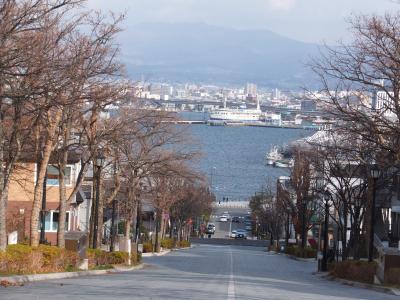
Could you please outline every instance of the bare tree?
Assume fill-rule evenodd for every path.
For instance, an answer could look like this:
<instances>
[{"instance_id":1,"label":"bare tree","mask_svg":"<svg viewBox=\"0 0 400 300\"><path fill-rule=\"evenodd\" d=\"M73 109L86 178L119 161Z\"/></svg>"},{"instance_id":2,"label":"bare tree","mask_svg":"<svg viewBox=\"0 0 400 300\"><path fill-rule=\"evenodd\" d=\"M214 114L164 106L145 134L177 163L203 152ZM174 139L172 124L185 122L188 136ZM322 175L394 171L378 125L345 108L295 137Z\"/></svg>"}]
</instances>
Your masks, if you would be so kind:
<instances>
[{"instance_id":1,"label":"bare tree","mask_svg":"<svg viewBox=\"0 0 400 300\"><path fill-rule=\"evenodd\" d=\"M296 233L300 233L301 243L301 247L305 248L307 244L307 235L308 231L311 227L311 219L315 212L315 206L314 204L316 199L315 192L312 185L314 180L310 162L311 153L308 153L297 150L295 153L295 160L290 177L291 179L291 187L293 188L296 198L294 203L291 203L292 207L292 219L295 227Z\"/></svg>"},{"instance_id":2,"label":"bare tree","mask_svg":"<svg viewBox=\"0 0 400 300\"><path fill-rule=\"evenodd\" d=\"M43 35L44 29L50 26L51 20L67 11L82 1L68 0L59 0L49 1L37 0L33 1L29 0L14 1L10 0L0 1L0 101L1 109L0 132L0 195L0 248L4 250L6 243L6 230L5 226L8 189L10 176L26 141L30 141L30 136L35 126L38 104L37 100L43 95L43 84L39 79L47 65L37 54L41 51L45 51L44 45L50 41L50 36Z\"/></svg>"},{"instance_id":3,"label":"bare tree","mask_svg":"<svg viewBox=\"0 0 400 300\"><path fill-rule=\"evenodd\" d=\"M400 157L400 141L398 137L400 112L400 73L399 43L400 23L399 12L394 13L388 13L383 16L356 16L350 20L351 31L353 32L353 41L347 44L342 43L339 47L327 47L321 52L321 56L311 63L311 67L320 80L321 86L321 93L314 95L329 113L340 121L337 127L346 132L351 133L354 139L361 141L367 141L376 147L375 154L368 159L373 158L384 167L392 166L398 169L398 164Z\"/></svg>"},{"instance_id":4,"label":"bare tree","mask_svg":"<svg viewBox=\"0 0 400 300\"><path fill-rule=\"evenodd\" d=\"M329 195L329 202L334 209L330 211L332 220L337 224L340 234L340 239L342 242L342 259L345 260L351 251L354 258L359 258L359 250L361 239L360 232L364 230L363 226L368 205L367 197L368 183L367 173L368 169L364 162L371 151L366 143L355 143L351 136L325 131L328 138L321 142L312 144L312 150L315 155L312 161L313 169L320 180L323 180L323 185L319 187L321 193L327 192L325 196ZM348 228L350 228L350 245L347 244Z\"/></svg>"}]
</instances>

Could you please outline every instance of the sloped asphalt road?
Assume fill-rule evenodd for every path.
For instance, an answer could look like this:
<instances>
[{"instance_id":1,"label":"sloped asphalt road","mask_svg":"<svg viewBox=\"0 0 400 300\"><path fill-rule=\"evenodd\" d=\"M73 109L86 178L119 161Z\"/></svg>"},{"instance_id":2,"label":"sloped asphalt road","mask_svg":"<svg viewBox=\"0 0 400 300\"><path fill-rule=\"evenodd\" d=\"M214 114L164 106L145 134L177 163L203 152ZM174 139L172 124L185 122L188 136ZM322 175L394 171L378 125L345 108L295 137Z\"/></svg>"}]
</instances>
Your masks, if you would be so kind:
<instances>
[{"instance_id":1,"label":"sloped asphalt road","mask_svg":"<svg viewBox=\"0 0 400 300\"><path fill-rule=\"evenodd\" d=\"M147 265L141 270L125 273L32 283L19 287L0 288L0 300L21 299L59 300L64 299L179 299L225 299L229 300L240 299L260 300L291 299L368 299L375 300L398 299L398 297L369 290L347 286L339 283L328 281L312 275L316 263L291 260L284 256L264 252L262 248L254 247L203 245L198 245L189 250L174 251L164 256L146 258L143 262Z\"/></svg>"}]
</instances>

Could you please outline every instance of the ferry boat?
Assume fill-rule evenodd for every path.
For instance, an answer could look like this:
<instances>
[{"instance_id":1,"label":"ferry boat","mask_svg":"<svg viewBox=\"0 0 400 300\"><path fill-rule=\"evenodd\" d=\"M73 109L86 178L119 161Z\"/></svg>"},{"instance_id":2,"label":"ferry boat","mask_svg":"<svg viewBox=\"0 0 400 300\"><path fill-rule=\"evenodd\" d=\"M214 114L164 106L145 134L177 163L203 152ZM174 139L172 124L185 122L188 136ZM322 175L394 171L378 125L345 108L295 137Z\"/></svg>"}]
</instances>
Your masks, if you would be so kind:
<instances>
[{"instance_id":1,"label":"ferry boat","mask_svg":"<svg viewBox=\"0 0 400 300\"><path fill-rule=\"evenodd\" d=\"M256 122L260 121L260 116L261 118L262 113L259 102L257 101L257 109L248 109L244 107L237 108L235 109L231 109L226 107L226 98L224 101L224 108L216 109L211 111L209 119L212 121L236 122Z\"/></svg>"}]
</instances>

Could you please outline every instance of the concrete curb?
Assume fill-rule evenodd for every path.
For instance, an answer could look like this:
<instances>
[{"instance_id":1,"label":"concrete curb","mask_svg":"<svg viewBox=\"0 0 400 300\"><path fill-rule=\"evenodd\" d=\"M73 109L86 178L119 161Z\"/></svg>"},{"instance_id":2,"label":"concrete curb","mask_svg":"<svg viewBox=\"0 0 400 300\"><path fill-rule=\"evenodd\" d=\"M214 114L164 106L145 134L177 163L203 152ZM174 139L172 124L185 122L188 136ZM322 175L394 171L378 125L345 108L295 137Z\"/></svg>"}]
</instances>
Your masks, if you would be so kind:
<instances>
[{"instance_id":1,"label":"concrete curb","mask_svg":"<svg viewBox=\"0 0 400 300\"><path fill-rule=\"evenodd\" d=\"M287 254L284 254L289 258L297 261L308 262L316 262L318 261L314 258L302 258Z\"/></svg>"},{"instance_id":2,"label":"concrete curb","mask_svg":"<svg viewBox=\"0 0 400 300\"><path fill-rule=\"evenodd\" d=\"M142 253L142 257L148 257L159 256L163 256L171 252L171 250L164 250L159 253L155 252L151 253Z\"/></svg>"},{"instance_id":3,"label":"concrete curb","mask_svg":"<svg viewBox=\"0 0 400 300\"><path fill-rule=\"evenodd\" d=\"M117 273L126 272L142 269L144 266L143 264L139 264L139 265L131 267L126 267L116 266L114 269L102 270L80 271L74 272L48 273L44 274L20 275L10 276L0 276L0 282L3 282L7 284L19 284L39 281L60 279L73 278L85 276L101 275Z\"/></svg>"},{"instance_id":4,"label":"concrete curb","mask_svg":"<svg viewBox=\"0 0 400 300\"><path fill-rule=\"evenodd\" d=\"M158 253L155 252L151 253L142 253L142 257L148 257L159 256L163 256L173 251L186 250L188 250L194 247L192 246L188 247L182 248L175 248L168 250L163 250L162 252Z\"/></svg>"},{"instance_id":5,"label":"concrete curb","mask_svg":"<svg viewBox=\"0 0 400 300\"><path fill-rule=\"evenodd\" d=\"M400 290L398 289L382 286L371 284L352 281L340 278L335 277L331 275L328 273L321 273L315 272L312 274L322 279L333 281L337 282L354 287L362 288L376 291L378 292L400 296Z\"/></svg>"},{"instance_id":6,"label":"concrete curb","mask_svg":"<svg viewBox=\"0 0 400 300\"><path fill-rule=\"evenodd\" d=\"M190 247L178 248L171 249L171 251L174 251L187 250L194 248L194 247L192 244Z\"/></svg>"}]
</instances>

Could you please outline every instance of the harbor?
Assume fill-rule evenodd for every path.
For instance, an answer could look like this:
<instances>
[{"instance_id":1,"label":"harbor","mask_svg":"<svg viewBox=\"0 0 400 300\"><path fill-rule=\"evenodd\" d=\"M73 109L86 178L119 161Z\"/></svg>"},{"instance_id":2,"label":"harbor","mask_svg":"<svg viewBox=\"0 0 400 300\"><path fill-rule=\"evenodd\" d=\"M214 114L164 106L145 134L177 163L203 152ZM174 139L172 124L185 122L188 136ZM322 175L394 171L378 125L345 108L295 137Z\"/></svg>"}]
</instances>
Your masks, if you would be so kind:
<instances>
[{"instance_id":1,"label":"harbor","mask_svg":"<svg viewBox=\"0 0 400 300\"><path fill-rule=\"evenodd\" d=\"M313 131L296 128L287 128L268 126L252 126L234 125L210 126L207 120L200 120L204 123L193 123L194 125L185 125L192 134L198 148L203 154L200 159L198 171L206 175L212 190L218 200L229 199L229 201L242 201L247 200L258 190L269 182L275 182L281 176L287 176L290 169L266 164L266 154L270 150L272 145L286 145L297 140L311 135ZM199 113L191 113L185 112L178 115L183 119L190 121L203 118L203 114Z\"/></svg>"},{"instance_id":2,"label":"harbor","mask_svg":"<svg viewBox=\"0 0 400 300\"><path fill-rule=\"evenodd\" d=\"M287 124L275 125L262 122L232 122L216 120L178 120L176 121L170 121L170 123L181 125L198 125L221 126L243 126L256 127L273 128L290 129L313 130L322 130L326 128L326 126L318 125L320 126L314 125L301 125Z\"/></svg>"}]
</instances>

